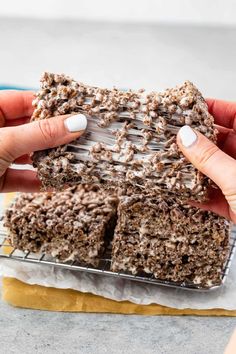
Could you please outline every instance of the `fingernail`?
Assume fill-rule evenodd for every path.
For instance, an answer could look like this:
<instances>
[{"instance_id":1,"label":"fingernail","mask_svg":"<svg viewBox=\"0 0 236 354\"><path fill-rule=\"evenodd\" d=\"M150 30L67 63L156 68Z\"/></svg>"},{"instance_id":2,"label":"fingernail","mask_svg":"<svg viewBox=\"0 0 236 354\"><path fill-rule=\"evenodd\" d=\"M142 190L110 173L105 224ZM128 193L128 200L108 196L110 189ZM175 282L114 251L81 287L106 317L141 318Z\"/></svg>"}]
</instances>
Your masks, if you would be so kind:
<instances>
[{"instance_id":1,"label":"fingernail","mask_svg":"<svg viewBox=\"0 0 236 354\"><path fill-rule=\"evenodd\" d=\"M74 132L83 131L86 129L87 125L87 119L85 115L81 114L75 114L77 115L73 115L66 119L64 123L66 127L69 131L70 132Z\"/></svg>"},{"instance_id":2,"label":"fingernail","mask_svg":"<svg viewBox=\"0 0 236 354\"><path fill-rule=\"evenodd\" d=\"M197 139L197 135L196 134L190 126L186 125L182 127L181 127L179 131L179 135L182 143L184 147L189 147L195 143Z\"/></svg>"}]
</instances>

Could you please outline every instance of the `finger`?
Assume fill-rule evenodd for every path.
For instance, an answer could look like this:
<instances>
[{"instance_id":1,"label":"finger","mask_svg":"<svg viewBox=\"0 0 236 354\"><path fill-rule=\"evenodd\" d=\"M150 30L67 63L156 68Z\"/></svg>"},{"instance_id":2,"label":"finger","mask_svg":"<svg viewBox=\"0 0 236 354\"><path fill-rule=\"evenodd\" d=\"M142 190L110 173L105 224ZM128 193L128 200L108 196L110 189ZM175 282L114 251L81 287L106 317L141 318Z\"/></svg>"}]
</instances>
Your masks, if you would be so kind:
<instances>
[{"instance_id":1,"label":"finger","mask_svg":"<svg viewBox=\"0 0 236 354\"><path fill-rule=\"evenodd\" d=\"M236 197L236 161L218 148L218 147L200 133L193 130L188 126L183 126L179 131L177 137L177 141L180 148L189 161L199 170L206 175L211 179L219 186L226 198L229 203L228 197L233 196L231 197ZM232 202L231 207L232 209Z\"/></svg>"},{"instance_id":2,"label":"finger","mask_svg":"<svg viewBox=\"0 0 236 354\"><path fill-rule=\"evenodd\" d=\"M229 133L230 132L234 131L233 130L228 128L223 127L215 124L214 126L217 130L217 145L220 146L220 144L223 144Z\"/></svg>"},{"instance_id":3,"label":"finger","mask_svg":"<svg viewBox=\"0 0 236 354\"><path fill-rule=\"evenodd\" d=\"M54 117L49 119L40 120L36 121L16 127L0 128L0 156L4 158L5 161L12 161L20 156L36 151L54 147L68 143L82 135L87 125L87 120L84 114L78 114Z\"/></svg>"},{"instance_id":4,"label":"finger","mask_svg":"<svg viewBox=\"0 0 236 354\"><path fill-rule=\"evenodd\" d=\"M30 117L23 117L21 118L9 120L6 120L5 123L5 127L16 126L28 123L30 122Z\"/></svg>"},{"instance_id":5,"label":"finger","mask_svg":"<svg viewBox=\"0 0 236 354\"><path fill-rule=\"evenodd\" d=\"M24 170L17 170L8 168L4 176L4 180L2 184L2 187L1 192L7 193L8 192L39 192L40 190L40 182L37 177L36 172L32 171Z\"/></svg>"},{"instance_id":6,"label":"finger","mask_svg":"<svg viewBox=\"0 0 236 354\"><path fill-rule=\"evenodd\" d=\"M14 164L30 164L30 165L32 164L32 160L29 155L25 154L25 155L18 157L14 162Z\"/></svg>"},{"instance_id":7,"label":"finger","mask_svg":"<svg viewBox=\"0 0 236 354\"><path fill-rule=\"evenodd\" d=\"M23 117L29 117L32 115L33 111L32 102L34 98L34 93L29 91L22 91L4 90L0 92L0 121L1 123L7 121L5 120L17 119Z\"/></svg>"},{"instance_id":8,"label":"finger","mask_svg":"<svg viewBox=\"0 0 236 354\"><path fill-rule=\"evenodd\" d=\"M231 132L233 131L229 132L227 136L224 141L225 142L222 142L220 146L223 151L228 155L229 155L235 159L236 159L236 137L235 132Z\"/></svg>"},{"instance_id":9,"label":"finger","mask_svg":"<svg viewBox=\"0 0 236 354\"><path fill-rule=\"evenodd\" d=\"M236 342L236 330L235 330L224 352L224 354L235 354Z\"/></svg>"},{"instance_id":10,"label":"finger","mask_svg":"<svg viewBox=\"0 0 236 354\"><path fill-rule=\"evenodd\" d=\"M217 139L217 146L223 151L227 154L236 159L236 136L235 132L231 129L219 126L216 126L217 130L218 130Z\"/></svg>"},{"instance_id":11,"label":"finger","mask_svg":"<svg viewBox=\"0 0 236 354\"><path fill-rule=\"evenodd\" d=\"M229 214L229 207L225 197L222 192L218 189L213 189L215 190L212 190L209 196L209 201L205 202L206 203L201 203L193 201L189 201L190 206L191 205L207 211L211 211L228 219L232 219L231 218Z\"/></svg>"},{"instance_id":12,"label":"finger","mask_svg":"<svg viewBox=\"0 0 236 354\"><path fill-rule=\"evenodd\" d=\"M236 104L235 102L231 102L213 99L207 99L206 101L208 105L208 109L209 111L213 116L216 124L232 129L236 130Z\"/></svg>"}]
</instances>

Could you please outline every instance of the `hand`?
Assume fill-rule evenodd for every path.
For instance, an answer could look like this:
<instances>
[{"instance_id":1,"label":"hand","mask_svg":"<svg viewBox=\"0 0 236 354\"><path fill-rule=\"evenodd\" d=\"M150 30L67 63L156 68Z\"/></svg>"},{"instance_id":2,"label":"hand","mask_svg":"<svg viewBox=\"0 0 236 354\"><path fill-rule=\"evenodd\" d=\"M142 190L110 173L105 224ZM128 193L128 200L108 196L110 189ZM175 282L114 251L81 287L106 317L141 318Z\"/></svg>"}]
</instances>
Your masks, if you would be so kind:
<instances>
[{"instance_id":1,"label":"hand","mask_svg":"<svg viewBox=\"0 0 236 354\"><path fill-rule=\"evenodd\" d=\"M224 352L224 354L235 354L236 342L236 330L235 330Z\"/></svg>"},{"instance_id":2,"label":"hand","mask_svg":"<svg viewBox=\"0 0 236 354\"><path fill-rule=\"evenodd\" d=\"M85 115L69 115L55 117L48 119L28 123L33 112L32 101L34 97L33 92L13 91L0 91L0 192L20 191L33 192L39 191L41 182L37 179L36 172L27 170L19 170L8 167L13 163L27 164L31 162L29 154L35 151L42 150L64 144L68 143L77 138L82 134L86 127L87 121Z\"/></svg>"},{"instance_id":3,"label":"hand","mask_svg":"<svg viewBox=\"0 0 236 354\"><path fill-rule=\"evenodd\" d=\"M189 161L199 170L215 182L219 189L212 188L209 192L209 200L205 203L200 204L193 202L190 203L203 209L212 211L229 219L236 223L236 135L236 103L210 99L207 100L209 111L213 116L215 121L216 126L219 132L217 146L210 141L200 133L195 131L186 125L180 129L177 137L177 141L180 148Z\"/></svg>"}]
</instances>

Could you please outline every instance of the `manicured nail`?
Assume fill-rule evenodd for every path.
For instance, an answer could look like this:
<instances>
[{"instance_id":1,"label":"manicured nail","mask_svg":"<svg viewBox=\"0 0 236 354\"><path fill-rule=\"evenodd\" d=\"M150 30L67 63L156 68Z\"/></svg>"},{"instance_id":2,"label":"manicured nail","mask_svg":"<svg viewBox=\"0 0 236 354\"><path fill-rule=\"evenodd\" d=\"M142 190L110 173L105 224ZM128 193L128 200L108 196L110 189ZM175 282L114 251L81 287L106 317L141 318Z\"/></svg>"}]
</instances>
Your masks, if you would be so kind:
<instances>
[{"instance_id":1,"label":"manicured nail","mask_svg":"<svg viewBox=\"0 0 236 354\"><path fill-rule=\"evenodd\" d=\"M70 131L68 132L74 132L83 131L86 129L87 125L87 119L85 115L81 114L75 114L77 115L73 115L66 119L64 123L65 123L66 128Z\"/></svg>"},{"instance_id":2,"label":"manicured nail","mask_svg":"<svg viewBox=\"0 0 236 354\"><path fill-rule=\"evenodd\" d=\"M184 147L188 148L189 147L195 143L197 139L197 135L196 134L190 126L186 125L182 127L181 127L179 131L179 135L182 143Z\"/></svg>"}]
</instances>

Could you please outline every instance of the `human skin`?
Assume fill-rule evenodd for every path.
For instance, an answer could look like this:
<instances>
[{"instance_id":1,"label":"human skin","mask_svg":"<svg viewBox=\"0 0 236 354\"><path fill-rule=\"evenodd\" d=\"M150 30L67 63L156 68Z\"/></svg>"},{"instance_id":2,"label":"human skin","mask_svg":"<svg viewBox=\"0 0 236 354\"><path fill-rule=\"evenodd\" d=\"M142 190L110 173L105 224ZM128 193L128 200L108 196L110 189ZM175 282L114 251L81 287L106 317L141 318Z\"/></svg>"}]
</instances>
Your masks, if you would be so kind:
<instances>
[{"instance_id":1,"label":"human skin","mask_svg":"<svg viewBox=\"0 0 236 354\"><path fill-rule=\"evenodd\" d=\"M212 99L207 100L209 112L213 115L215 124L219 132L217 146L200 133L188 128L187 136L187 140L193 143L189 146L184 146L185 136L181 136L184 132L183 128L180 129L177 136L177 142L184 155L197 169L214 181L218 188L212 188L209 192L209 198L207 202L201 204L194 202L190 203L203 209L212 211L229 219L236 223L236 135L236 103ZM193 135L195 135L195 140Z\"/></svg>"},{"instance_id":2,"label":"human skin","mask_svg":"<svg viewBox=\"0 0 236 354\"><path fill-rule=\"evenodd\" d=\"M11 163L26 164L31 163L30 154L35 151L42 150L64 144L68 143L81 135L86 127L86 117L82 115L67 115L55 117L45 120L37 121L29 123L33 111L32 102L34 98L34 93L26 91L0 91L0 192L10 192L14 191L31 192L37 192L40 188L40 182L36 176L36 172L28 170L22 170L10 168Z\"/></svg>"},{"instance_id":3,"label":"human skin","mask_svg":"<svg viewBox=\"0 0 236 354\"><path fill-rule=\"evenodd\" d=\"M33 192L39 191L40 187L40 182L36 176L36 172L27 170L20 170L9 168L12 163L17 163L26 164L31 163L30 154L34 151L42 150L64 144L68 143L77 138L83 133L83 128L82 130L70 132L65 123L69 115L61 116L29 123L30 118L33 112L32 101L34 97L33 92L11 91L2 91L0 94L0 192L20 191ZM187 147L184 146L181 137L181 128L176 139L180 148L184 154L193 164L197 168L214 181L219 189L214 188L209 191L209 201L200 205L192 201L191 203L205 209L213 211L235 222L236 222L236 107L236 103L212 99L207 100L209 111L213 116L218 130L219 130L217 146L212 143L208 139L198 132L193 132L196 138L193 144Z\"/></svg>"},{"instance_id":4,"label":"human skin","mask_svg":"<svg viewBox=\"0 0 236 354\"><path fill-rule=\"evenodd\" d=\"M235 354L236 352L236 330L235 330L224 352L224 354Z\"/></svg>"}]
</instances>

